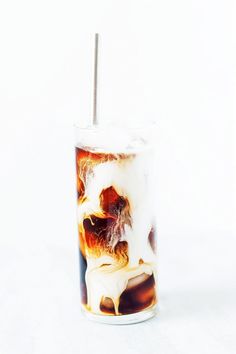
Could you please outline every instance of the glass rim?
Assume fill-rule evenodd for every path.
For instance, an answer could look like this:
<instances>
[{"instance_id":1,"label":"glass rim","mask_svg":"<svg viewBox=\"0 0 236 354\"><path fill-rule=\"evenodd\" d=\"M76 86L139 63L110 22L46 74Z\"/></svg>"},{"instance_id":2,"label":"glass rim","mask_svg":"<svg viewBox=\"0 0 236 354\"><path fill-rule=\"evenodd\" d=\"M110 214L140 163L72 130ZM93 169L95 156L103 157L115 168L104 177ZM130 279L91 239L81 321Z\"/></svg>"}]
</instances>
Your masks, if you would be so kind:
<instances>
[{"instance_id":1,"label":"glass rim","mask_svg":"<svg viewBox=\"0 0 236 354\"><path fill-rule=\"evenodd\" d=\"M136 124L132 122L128 123L120 122L105 122L97 124L83 124L78 122L74 122L72 127L76 130L80 130L86 132L93 132L111 130L118 130L137 131L148 130L153 128L157 126L157 124L156 120L152 120L152 121L143 122L139 123Z\"/></svg>"}]
</instances>

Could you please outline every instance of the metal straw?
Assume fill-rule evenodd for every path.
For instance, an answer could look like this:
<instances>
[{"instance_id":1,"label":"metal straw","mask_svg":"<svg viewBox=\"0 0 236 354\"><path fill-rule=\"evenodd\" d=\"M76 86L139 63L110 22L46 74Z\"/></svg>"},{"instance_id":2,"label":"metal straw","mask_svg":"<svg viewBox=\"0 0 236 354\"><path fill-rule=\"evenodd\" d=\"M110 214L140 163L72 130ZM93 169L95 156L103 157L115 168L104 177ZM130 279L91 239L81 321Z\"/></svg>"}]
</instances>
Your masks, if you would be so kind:
<instances>
[{"instance_id":1,"label":"metal straw","mask_svg":"<svg viewBox=\"0 0 236 354\"><path fill-rule=\"evenodd\" d=\"M95 33L95 38L94 57L94 73L93 92L93 123L94 125L98 124L97 113L97 85L98 67L98 46L99 34L97 33Z\"/></svg>"}]
</instances>

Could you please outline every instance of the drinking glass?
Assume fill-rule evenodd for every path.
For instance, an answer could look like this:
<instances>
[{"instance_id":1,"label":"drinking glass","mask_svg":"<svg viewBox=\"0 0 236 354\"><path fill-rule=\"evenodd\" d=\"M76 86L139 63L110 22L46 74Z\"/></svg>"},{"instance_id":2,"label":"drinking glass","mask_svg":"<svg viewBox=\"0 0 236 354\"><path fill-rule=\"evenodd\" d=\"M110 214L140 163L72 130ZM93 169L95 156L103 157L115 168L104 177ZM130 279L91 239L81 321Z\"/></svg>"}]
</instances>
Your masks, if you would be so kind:
<instances>
[{"instance_id":1,"label":"drinking glass","mask_svg":"<svg viewBox=\"0 0 236 354\"><path fill-rule=\"evenodd\" d=\"M84 314L91 319L99 322L113 324L129 324L143 321L155 315L157 302L156 235L156 206L155 173L155 130L154 126L142 127L103 126L94 125L87 127L76 126L76 165L77 187L77 211L81 299L82 307Z\"/></svg>"}]
</instances>

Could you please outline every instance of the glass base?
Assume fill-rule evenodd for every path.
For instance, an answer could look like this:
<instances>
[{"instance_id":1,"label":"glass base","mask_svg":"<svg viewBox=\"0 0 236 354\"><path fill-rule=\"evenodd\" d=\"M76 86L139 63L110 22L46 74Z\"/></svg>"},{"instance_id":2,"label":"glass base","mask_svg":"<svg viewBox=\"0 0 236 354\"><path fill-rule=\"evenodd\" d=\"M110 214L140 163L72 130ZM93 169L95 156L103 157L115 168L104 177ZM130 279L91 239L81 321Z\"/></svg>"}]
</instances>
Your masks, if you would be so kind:
<instances>
[{"instance_id":1,"label":"glass base","mask_svg":"<svg viewBox=\"0 0 236 354\"><path fill-rule=\"evenodd\" d=\"M88 311L84 308L82 306L82 313L83 313L85 317L92 321L97 322L104 324L117 325L125 325L137 323L145 321L155 316L157 312L157 306L155 305L145 310L133 314L116 316L112 315L97 315L92 313Z\"/></svg>"}]
</instances>

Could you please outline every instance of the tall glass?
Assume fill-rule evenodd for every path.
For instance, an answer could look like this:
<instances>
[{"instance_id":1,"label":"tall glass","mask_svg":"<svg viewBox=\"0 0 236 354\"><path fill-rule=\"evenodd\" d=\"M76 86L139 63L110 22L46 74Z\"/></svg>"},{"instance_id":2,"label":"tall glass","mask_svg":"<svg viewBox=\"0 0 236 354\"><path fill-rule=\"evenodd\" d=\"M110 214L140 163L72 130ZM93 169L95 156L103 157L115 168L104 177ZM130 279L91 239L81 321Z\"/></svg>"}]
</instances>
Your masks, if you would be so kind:
<instances>
[{"instance_id":1,"label":"tall glass","mask_svg":"<svg viewBox=\"0 0 236 354\"><path fill-rule=\"evenodd\" d=\"M155 208L156 204L155 191L155 163L153 145L153 127L136 129L132 128L94 126L86 128L76 126L76 158L77 192L78 230L79 242L80 280L82 309L89 318L103 323L124 324L139 322L152 317L155 313L157 301L156 245Z\"/></svg>"}]
</instances>

